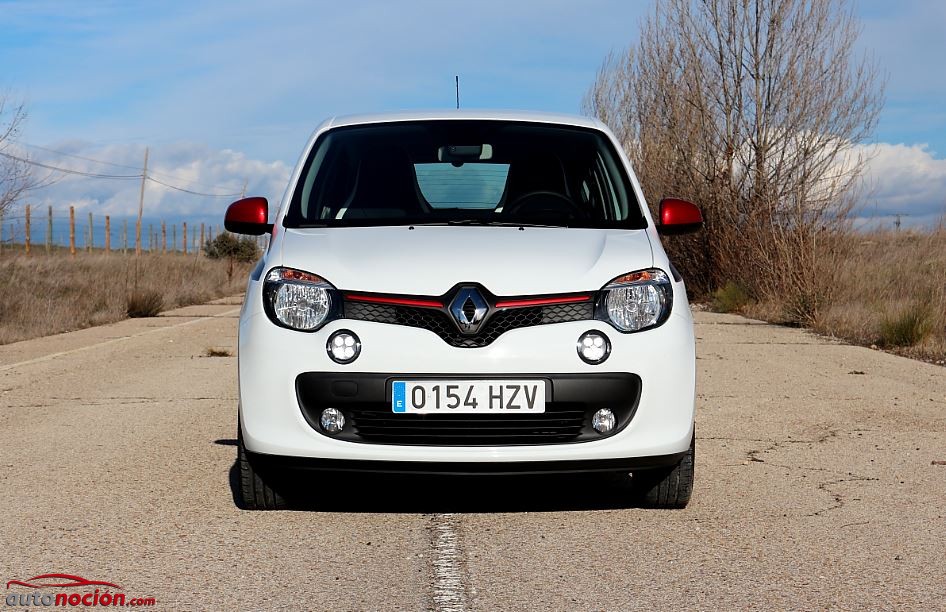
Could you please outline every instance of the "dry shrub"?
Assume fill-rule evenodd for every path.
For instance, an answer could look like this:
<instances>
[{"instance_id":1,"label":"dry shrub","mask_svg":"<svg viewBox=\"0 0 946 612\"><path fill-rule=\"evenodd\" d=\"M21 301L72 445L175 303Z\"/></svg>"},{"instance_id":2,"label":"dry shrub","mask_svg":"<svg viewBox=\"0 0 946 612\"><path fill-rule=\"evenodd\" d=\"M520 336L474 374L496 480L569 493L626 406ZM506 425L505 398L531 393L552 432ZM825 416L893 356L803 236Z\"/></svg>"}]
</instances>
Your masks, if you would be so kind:
<instances>
[{"instance_id":1,"label":"dry shrub","mask_svg":"<svg viewBox=\"0 0 946 612\"><path fill-rule=\"evenodd\" d=\"M126 310L128 317L133 318L155 317L164 309L164 301L162 295L156 291L150 290L148 291L138 291L133 293L128 297Z\"/></svg>"},{"instance_id":2,"label":"dry shrub","mask_svg":"<svg viewBox=\"0 0 946 612\"><path fill-rule=\"evenodd\" d=\"M885 317L880 326L880 336L877 343L881 346L888 347L907 347L917 345L930 335L933 323L929 307L923 304L913 304L895 315Z\"/></svg>"},{"instance_id":3,"label":"dry shrub","mask_svg":"<svg viewBox=\"0 0 946 612\"><path fill-rule=\"evenodd\" d=\"M205 303L214 299L219 296L207 289L199 289L187 287L182 287L175 297L173 302L167 306L170 308L175 308L195 304Z\"/></svg>"},{"instance_id":4,"label":"dry shrub","mask_svg":"<svg viewBox=\"0 0 946 612\"><path fill-rule=\"evenodd\" d=\"M79 253L74 260L64 251L55 251L49 255L37 251L30 257L4 249L0 262L0 344L118 321L129 316L130 296L158 296L146 300L153 306L159 297L163 305L157 310L192 304L241 293L251 264L240 264L232 282L227 279L227 262L170 254L144 254L136 261L133 255L90 253ZM148 317L156 314L153 308L132 309Z\"/></svg>"},{"instance_id":5,"label":"dry shrub","mask_svg":"<svg viewBox=\"0 0 946 612\"><path fill-rule=\"evenodd\" d=\"M204 352L204 356L209 357L231 357L232 355L231 351L223 348L211 347L207 347Z\"/></svg>"},{"instance_id":6,"label":"dry shrub","mask_svg":"<svg viewBox=\"0 0 946 612\"><path fill-rule=\"evenodd\" d=\"M714 311L727 313L736 312L740 312L754 300L743 285L734 281L729 281L722 287L713 293L712 305Z\"/></svg>"}]
</instances>

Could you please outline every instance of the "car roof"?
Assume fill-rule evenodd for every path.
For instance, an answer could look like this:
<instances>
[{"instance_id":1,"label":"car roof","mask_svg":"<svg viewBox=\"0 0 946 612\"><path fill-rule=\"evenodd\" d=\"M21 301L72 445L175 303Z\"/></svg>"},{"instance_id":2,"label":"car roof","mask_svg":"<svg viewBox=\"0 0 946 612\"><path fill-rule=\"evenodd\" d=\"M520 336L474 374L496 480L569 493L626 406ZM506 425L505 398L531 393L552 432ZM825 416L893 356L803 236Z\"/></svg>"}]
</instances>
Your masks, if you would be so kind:
<instances>
[{"instance_id":1,"label":"car roof","mask_svg":"<svg viewBox=\"0 0 946 612\"><path fill-rule=\"evenodd\" d=\"M486 120L531 122L573 126L602 130L607 129L598 119L576 115L517 110L465 109L461 110L447 109L443 110L407 111L337 116L327 119L318 130L337 127L392 122L440 120Z\"/></svg>"}]
</instances>

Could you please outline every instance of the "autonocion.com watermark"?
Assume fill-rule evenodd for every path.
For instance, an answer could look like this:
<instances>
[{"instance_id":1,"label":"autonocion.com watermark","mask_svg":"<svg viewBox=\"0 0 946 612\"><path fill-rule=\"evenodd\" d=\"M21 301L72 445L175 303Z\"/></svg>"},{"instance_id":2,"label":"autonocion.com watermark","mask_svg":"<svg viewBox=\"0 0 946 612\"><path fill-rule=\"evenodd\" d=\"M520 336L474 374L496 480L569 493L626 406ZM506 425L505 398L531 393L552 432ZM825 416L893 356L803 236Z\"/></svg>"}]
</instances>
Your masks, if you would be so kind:
<instances>
[{"instance_id":1,"label":"autonocion.com watermark","mask_svg":"<svg viewBox=\"0 0 946 612\"><path fill-rule=\"evenodd\" d=\"M40 606L53 607L144 607L157 605L154 597L129 596L115 583L97 580L89 580L76 575L54 573L35 576L26 580L11 580L7 582L7 592L3 602L9 607L36 607ZM30 592L9 592L14 587L34 589ZM46 589L56 589L51 593Z\"/></svg>"}]
</instances>

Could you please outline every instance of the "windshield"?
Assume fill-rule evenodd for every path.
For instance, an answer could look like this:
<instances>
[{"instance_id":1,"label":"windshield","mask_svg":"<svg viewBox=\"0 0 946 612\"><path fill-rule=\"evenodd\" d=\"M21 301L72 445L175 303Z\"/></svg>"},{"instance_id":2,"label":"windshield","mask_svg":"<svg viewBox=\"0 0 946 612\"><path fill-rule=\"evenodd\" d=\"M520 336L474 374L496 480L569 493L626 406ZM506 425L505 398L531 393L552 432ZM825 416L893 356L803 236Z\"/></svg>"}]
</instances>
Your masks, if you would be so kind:
<instances>
[{"instance_id":1,"label":"windshield","mask_svg":"<svg viewBox=\"0 0 946 612\"><path fill-rule=\"evenodd\" d=\"M647 227L619 159L607 138L597 131L556 125L491 121L444 120L423 122L402 122L340 128L327 132L318 140L305 164L284 223L285 227L368 226L437 224L527 225L638 229Z\"/></svg>"}]
</instances>

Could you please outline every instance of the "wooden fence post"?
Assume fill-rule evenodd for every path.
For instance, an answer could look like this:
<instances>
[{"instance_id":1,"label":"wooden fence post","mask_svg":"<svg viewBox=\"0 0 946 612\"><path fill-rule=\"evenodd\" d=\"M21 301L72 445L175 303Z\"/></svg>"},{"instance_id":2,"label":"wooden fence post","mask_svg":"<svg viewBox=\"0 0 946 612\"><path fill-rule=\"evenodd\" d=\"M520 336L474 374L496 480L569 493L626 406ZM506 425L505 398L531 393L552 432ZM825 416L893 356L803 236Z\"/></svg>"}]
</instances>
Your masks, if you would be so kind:
<instances>
[{"instance_id":1,"label":"wooden fence post","mask_svg":"<svg viewBox=\"0 0 946 612\"><path fill-rule=\"evenodd\" d=\"M183 222L182 228L183 242L183 251L184 255L188 255L187 232L187 223Z\"/></svg>"},{"instance_id":2,"label":"wooden fence post","mask_svg":"<svg viewBox=\"0 0 946 612\"><path fill-rule=\"evenodd\" d=\"M31 247L31 208L29 204L25 204L25 252L28 257L30 255Z\"/></svg>"},{"instance_id":3,"label":"wooden fence post","mask_svg":"<svg viewBox=\"0 0 946 612\"><path fill-rule=\"evenodd\" d=\"M46 232L45 249L47 254L51 254L53 239L53 218L52 205L48 206L47 225Z\"/></svg>"},{"instance_id":4,"label":"wooden fence post","mask_svg":"<svg viewBox=\"0 0 946 612\"><path fill-rule=\"evenodd\" d=\"M122 231L123 241L123 246L122 250L123 254L127 254L128 244L127 220L127 219L123 219Z\"/></svg>"},{"instance_id":5,"label":"wooden fence post","mask_svg":"<svg viewBox=\"0 0 946 612\"><path fill-rule=\"evenodd\" d=\"M200 243L198 246L198 252L202 251L203 248L205 243L205 224L201 222L200 237Z\"/></svg>"},{"instance_id":6,"label":"wooden fence post","mask_svg":"<svg viewBox=\"0 0 946 612\"><path fill-rule=\"evenodd\" d=\"M177 242L176 233L177 227L175 223L173 226L172 224L172 242L171 251L172 253L177 251Z\"/></svg>"},{"instance_id":7,"label":"wooden fence post","mask_svg":"<svg viewBox=\"0 0 946 612\"><path fill-rule=\"evenodd\" d=\"M167 253L167 240L166 223L162 219L161 226L161 235L162 247L161 251L163 255Z\"/></svg>"},{"instance_id":8,"label":"wooden fence post","mask_svg":"<svg viewBox=\"0 0 946 612\"><path fill-rule=\"evenodd\" d=\"M104 246L106 255L110 254L110 216L106 214L105 219L105 244Z\"/></svg>"},{"instance_id":9,"label":"wooden fence post","mask_svg":"<svg viewBox=\"0 0 946 612\"><path fill-rule=\"evenodd\" d=\"M69 236L70 256L74 259L76 255L75 234L75 210L74 206L70 206L69 213L70 214L69 221Z\"/></svg>"},{"instance_id":10,"label":"wooden fence post","mask_svg":"<svg viewBox=\"0 0 946 612\"><path fill-rule=\"evenodd\" d=\"M87 250L90 254L93 250L94 240L93 219L93 215L90 211L88 214L88 232Z\"/></svg>"}]
</instances>

